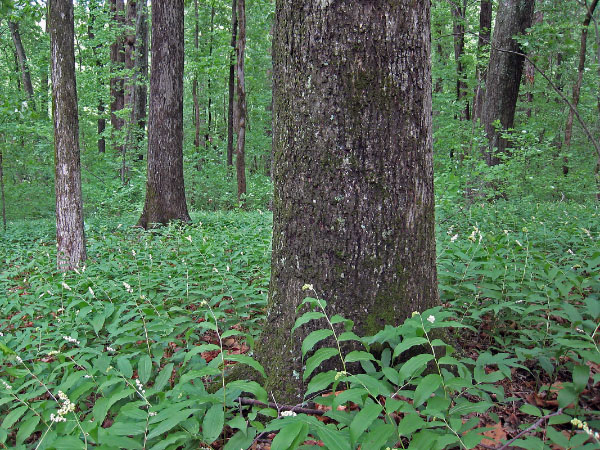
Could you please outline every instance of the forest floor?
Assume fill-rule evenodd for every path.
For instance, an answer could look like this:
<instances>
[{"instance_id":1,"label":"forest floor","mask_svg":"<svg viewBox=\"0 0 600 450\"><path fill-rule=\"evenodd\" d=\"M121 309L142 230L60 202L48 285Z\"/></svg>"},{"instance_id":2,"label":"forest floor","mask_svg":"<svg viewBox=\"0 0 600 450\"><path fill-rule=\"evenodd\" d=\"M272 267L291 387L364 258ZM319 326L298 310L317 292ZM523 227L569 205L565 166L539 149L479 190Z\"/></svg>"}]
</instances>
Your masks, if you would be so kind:
<instances>
[{"instance_id":1,"label":"forest floor","mask_svg":"<svg viewBox=\"0 0 600 450\"><path fill-rule=\"evenodd\" d=\"M281 421L283 409L274 406L260 386L243 381L213 393L206 387L220 378L225 367L236 363L258 368L250 353L264 317L270 272L271 215L258 212L197 213L191 226L174 225L147 232L132 227L134 218L114 218L91 221L87 227L89 260L84 270L64 275L56 273L52 221L11 223L0 244L2 267L0 305L0 448L84 448L83 443L106 448L244 448L261 449L282 448L283 435L293 427L264 426L265 420ZM588 449L600 448L592 433L600 429L600 212L595 204L477 204L448 214L438 210L438 271L442 306L436 310L452 331L445 355L453 354L457 371L473 383L472 388L456 388L452 403L447 409L447 428L465 442L470 434L484 435L459 445L448 440L447 448L507 449L511 448ZM324 430L347 430L343 413L352 418L369 405L348 400L334 410L323 394L305 405L307 414L314 408L301 448L333 448ZM393 396L377 395L373 398L382 405L402 404L387 417L401 427L407 423L419 383L415 382ZM417 408L424 424L406 432L395 444L400 448L416 448L417 436L425 440L437 413L423 406ZM68 394L78 419L53 422L60 400L55 397L58 388ZM379 359L374 364L361 360L365 372L385 381L380 369L401 367ZM254 394L257 403L244 408L235 401L244 393ZM469 407L463 414L451 416L460 399ZM358 440L358 448L368 448L366 434ZM413 375L419 381L425 365ZM442 367L445 381L453 375Z\"/></svg>"}]
</instances>

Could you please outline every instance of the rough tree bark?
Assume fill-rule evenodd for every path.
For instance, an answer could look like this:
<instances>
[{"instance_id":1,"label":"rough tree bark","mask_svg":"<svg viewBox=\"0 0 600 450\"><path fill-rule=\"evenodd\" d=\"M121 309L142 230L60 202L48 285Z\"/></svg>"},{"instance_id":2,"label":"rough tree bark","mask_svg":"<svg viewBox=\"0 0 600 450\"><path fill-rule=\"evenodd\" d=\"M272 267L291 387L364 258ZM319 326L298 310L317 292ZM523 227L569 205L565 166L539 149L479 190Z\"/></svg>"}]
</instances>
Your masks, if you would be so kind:
<instances>
[{"instance_id":1,"label":"rough tree bark","mask_svg":"<svg viewBox=\"0 0 600 450\"><path fill-rule=\"evenodd\" d=\"M505 154L509 143L501 134L513 126L516 106L523 70L524 57L520 55L505 51L523 53L520 44L512 37L525 33L532 23L535 5L535 0L501 0L496 18L492 42L492 46L486 81L486 90L481 119L489 142L488 146L484 151L486 162L490 166L499 164L501 160L500 155ZM495 122L500 120L500 129L496 130Z\"/></svg>"},{"instance_id":2,"label":"rough tree bark","mask_svg":"<svg viewBox=\"0 0 600 450\"><path fill-rule=\"evenodd\" d=\"M473 120L476 121L481 118L481 112L485 95L485 87L487 72L486 64L481 62L486 60L486 48L490 44L492 21L492 0L481 0L479 22L479 32L477 52L477 57L476 74L477 84L473 101Z\"/></svg>"},{"instance_id":3,"label":"rough tree bark","mask_svg":"<svg viewBox=\"0 0 600 450\"><path fill-rule=\"evenodd\" d=\"M467 0L462 0L462 5L460 2L452 3L451 7L453 19L453 29L454 53L456 68L456 97L459 104L466 97L467 91L467 85L465 77L465 72L462 61L465 45L465 25L467 5ZM470 110L468 101L466 99L464 109L461 114L461 120L470 120Z\"/></svg>"},{"instance_id":4,"label":"rough tree bark","mask_svg":"<svg viewBox=\"0 0 600 450\"><path fill-rule=\"evenodd\" d=\"M2 212L3 230L6 231L6 209L5 192L4 188L3 165L3 149L0 144L0 196Z\"/></svg>"},{"instance_id":5,"label":"rough tree bark","mask_svg":"<svg viewBox=\"0 0 600 450\"><path fill-rule=\"evenodd\" d=\"M290 337L296 308L307 294L301 289L306 282L312 284L318 295L328 301L329 315L339 314L354 321L357 334L374 333L386 324L398 325L415 310L422 311L438 303L435 258L432 135L430 2L379 2L283 0L277 2L273 51L274 109L274 217L272 271L267 322L257 348L257 356L267 370L267 390L272 391L277 401L295 401L301 398L304 388L302 381L301 341L313 328L305 326Z\"/></svg>"},{"instance_id":6,"label":"rough tree bark","mask_svg":"<svg viewBox=\"0 0 600 450\"><path fill-rule=\"evenodd\" d=\"M86 258L81 182L78 111L75 69L74 42L74 20L72 0L51 0L49 4L49 14L51 49L51 65L55 158L56 225L57 233L57 268L62 271L73 269L82 263Z\"/></svg>"},{"instance_id":7,"label":"rough tree bark","mask_svg":"<svg viewBox=\"0 0 600 450\"><path fill-rule=\"evenodd\" d=\"M577 108L579 103L581 87L583 82L583 75L585 70L587 47L587 42L589 26L599 0L593 0L587 9L584 21L583 22L581 31L580 48L577 78L573 86L572 97L571 101L574 108ZM564 144L567 154L570 149L571 143L574 118L574 111L569 108L565 129L565 139ZM569 171L568 159L565 155L563 162L563 174L567 175Z\"/></svg>"},{"instance_id":8,"label":"rough tree bark","mask_svg":"<svg viewBox=\"0 0 600 450\"><path fill-rule=\"evenodd\" d=\"M13 21L9 21L9 27L16 52L19 64L23 86L24 89L32 108L35 110L34 93L29 69L25 52L20 35L18 23Z\"/></svg>"},{"instance_id":9,"label":"rough tree bark","mask_svg":"<svg viewBox=\"0 0 600 450\"><path fill-rule=\"evenodd\" d=\"M148 135L147 178L145 204L138 225L144 228L157 224L165 224L172 220L191 221L187 209L183 173L183 77L184 55L184 0L154 0L152 7L150 99Z\"/></svg>"},{"instance_id":10,"label":"rough tree bark","mask_svg":"<svg viewBox=\"0 0 600 450\"><path fill-rule=\"evenodd\" d=\"M245 54L246 32L245 0L237 0L237 12L238 32L236 49L237 61L236 65L237 79L237 96L236 113L237 137L236 160L238 202L242 203L246 190L245 155L245 143L246 121L247 111L246 100L244 62Z\"/></svg>"},{"instance_id":11,"label":"rough tree bark","mask_svg":"<svg viewBox=\"0 0 600 450\"><path fill-rule=\"evenodd\" d=\"M232 31L231 42L232 52L230 57L228 93L228 106L227 127L228 131L227 150L227 165L232 167L233 163L234 128L234 109L235 87L235 60L237 40L237 30L238 26L237 15L237 0L232 0Z\"/></svg>"}]
</instances>

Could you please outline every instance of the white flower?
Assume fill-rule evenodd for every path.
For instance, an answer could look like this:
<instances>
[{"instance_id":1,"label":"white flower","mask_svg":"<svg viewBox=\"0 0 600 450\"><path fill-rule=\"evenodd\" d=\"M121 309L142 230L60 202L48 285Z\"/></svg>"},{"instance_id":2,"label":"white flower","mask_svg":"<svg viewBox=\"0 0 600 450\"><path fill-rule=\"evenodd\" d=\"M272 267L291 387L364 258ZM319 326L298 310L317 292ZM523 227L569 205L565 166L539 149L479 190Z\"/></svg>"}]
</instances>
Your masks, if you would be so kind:
<instances>
[{"instance_id":1,"label":"white flower","mask_svg":"<svg viewBox=\"0 0 600 450\"><path fill-rule=\"evenodd\" d=\"M109 346L107 346L106 349L107 351L111 352L115 352L117 351L113 348Z\"/></svg>"},{"instance_id":2,"label":"white flower","mask_svg":"<svg viewBox=\"0 0 600 450\"><path fill-rule=\"evenodd\" d=\"M129 284L123 281L123 285L127 291L127 292L132 293L133 293L133 290Z\"/></svg>"},{"instance_id":3,"label":"white flower","mask_svg":"<svg viewBox=\"0 0 600 450\"><path fill-rule=\"evenodd\" d=\"M146 391L142 388L144 387L140 380L138 379L135 380L138 391L142 393L143 395Z\"/></svg>"},{"instance_id":4,"label":"white flower","mask_svg":"<svg viewBox=\"0 0 600 450\"><path fill-rule=\"evenodd\" d=\"M191 243L192 243L192 239L191 235L189 235L184 238L189 241Z\"/></svg>"},{"instance_id":5,"label":"white flower","mask_svg":"<svg viewBox=\"0 0 600 450\"><path fill-rule=\"evenodd\" d=\"M293 411L283 411L281 414L282 417L290 417L297 416L297 414Z\"/></svg>"},{"instance_id":6,"label":"white flower","mask_svg":"<svg viewBox=\"0 0 600 450\"><path fill-rule=\"evenodd\" d=\"M23 362L22 358L21 357L17 355L15 358L18 363L22 364Z\"/></svg>"},{"instance_id":7,"label":"white flower","mask_svg":"<svg viewBox=\"0 0 600 450\"><path fill-rule=\"evenodd\" d=\"M458 238L458 236L460 235L456 234L455 235L451 237L450 241L453 242L455 242Z\"/></svg>"},{"instance_id":8,"label":"white flower","mask_svg":"<svg viewBox=\"0 0 600 450\"><path fill-rule=\"evenodd\" d=\"M63 281L61 284L63 288L69 291L71 291L72 290L70 286L65 282Z\"/></svg>"},{"instance_id":9,"label":"white flower","mask_svg":"<svg viewBox=\"0 0 600 450\"><path fill-rule=\"evenodd\" d=\"M136 253L134 249L132 251L132 256L135 257L136 255Z\"/></svg>"},{"instance_id":10,"label":"white flower","mask_svg":"<svg viewBox=\"0 0 600 450\"><path fill-rule=\"evenodd\" d=\"M432 315L430 315L426 320L431 323L433 324L435 321L435 317Z\"/></svg>"},{"instance_id":11,"label":"white flower","mask_svg":"<svg viewBox=\"0 0 600 450\"><path fill-rule=\"evenodd\" d=\"M92 288L90 287L88 287L88 290L90 294L94 297L95 297L95 294Z\"/></svg>"},{"instance_id":12,"label":"white flower","mask_svg":"<svg viewBox=\"0 0 600 450\"><path fill-rule=\"evenodd\" d=\"M73 343L77 345L80 345L80 341L72 337L67 336L63 336L63 339L68 342Z\"/></svg>"},{"instance_id":13,"label":"white flower","mask_svg":"<svg viewBox=\"0 0 600 450\"><path fill-rule=\"evenodd\" d=\"M53 356L60 353L59 351L55 350L49 352L48 351L47 356Z\"/></svg>"},{"instance_id":14,"label":"white flower","mask_svg":"<svg viewBox=\"0 0 600 450\"><path fill-rule=\"evenodd\" d=\"M304 284L302 288L303 291L310 290L314 290L314 288L312 284Z\"/></svg>"},{"instance_id":15,"label":"white flower","mask_svg":"<svg viewBox=\"0 0 600 450\"><path fill-rule=\"evenodd\" d=\"M66 420L63 416L59 415L56 415L52 413L50 416L50 421L53 422L57 423L60 422L65 422Z\"/></svg>"},{"instance_id":16,"label":"white flower","mask_svg":"<svg viewBox=\"0 0 600 450\"><path fill-rule=\"evenodd\" d=\"M6 381L2 380L0 380L5 388L8 390L12 390L12 386L7 383Z\"/></svg>"}]
</instances>

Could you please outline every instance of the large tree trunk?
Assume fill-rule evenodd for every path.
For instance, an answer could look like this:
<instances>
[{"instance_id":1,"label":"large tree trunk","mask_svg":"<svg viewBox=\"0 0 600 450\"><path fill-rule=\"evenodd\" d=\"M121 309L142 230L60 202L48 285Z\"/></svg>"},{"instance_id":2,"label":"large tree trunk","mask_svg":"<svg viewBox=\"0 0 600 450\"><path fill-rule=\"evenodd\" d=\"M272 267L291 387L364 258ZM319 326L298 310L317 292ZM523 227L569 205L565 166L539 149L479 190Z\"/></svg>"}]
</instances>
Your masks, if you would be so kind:
<instances>
[{"instance_id":1,"label":"large tree trunk","mask_svg":"<svg viewBox=\"0 0 600 450\"><path fill-rule=\"evenodd\" d=\"M490 44L492 20L492 0L481 0L479 22L479 32L477 52L477 57L476 74L477 84L475 94L473 101L473 120L476 121L481 118L481 113L485 96L485 86L487 74L486 64L482 63L485 59L487 46Z\"/></svg>"},{"instance_id":2,"label":"large tree trunk","mask_svg":"<svg viewBox=\"0 0 600 450\"><path fill-rule=\"evenodd\" d=\"M77 93L76 86L74 46L74 21L72 0L50 0L49 13L51 48L51 70L53 101L53 113L55 148L55 181L56 203L57 254L58 269L63 271L75 268L86 259L81 183Z\"/></svg>"},{"instance_id":3,"label":"large tree trunk","mask_svg":"<svg viewBox=\"0 0 600 450\"><path fill-rule=\"evenodd\" d=\"M123 69L125 61L124 41L123 37L124 25L124 10L125 12L124 0L111 0L110 6L113 17L112 26L116 31L115 41L111 46L111 70L116 73L110 80L111 97L112 99L110 107L111 113L111 124L113 128L113 148L121 155L124 149L123 138L117 132L121 130L125 123L124 119L117 114L124 108L125 104L124 79L120 73Z\"/></svg>"},{"instance_id":4,"label":"large tree trunk","mask_svg":"<svg viewBox=\"0 0 600 450\"><path fill-rule=\"evenodd\" d=\"M231 42L232 52L230 58L228 92L228 106L227 127L228 131L227 150L227 165L232 167L233 163L234 126L234 109L235 87L235 56L237 41L237 30L238 26L237 13L237 0L232 0L232 31Z\"/></svg>"},{"instance_id":5,"label":"large tree trunk","mask_svg":"<svg viewBox=\"0 0 600 450\"><path fill-rule=\"evenodd\" d=\"M467 86L465 76L465 72L462 61L464 52L465 42L465 26L467 5L467 1L463 0L462 4L457 2L451 6L453 19L453 29L454 53L456 68L456 97L459 105L467 95ZM461 114L461 120L470 120L470 113L468 99L465 103L464 108Z\"/></svg>"},{"instance_id":6,"label":"large tree trunk","mask_svg":"<svg viewBox=\"0 0 600 450\"><path fill-rule=\"evenodd\" d=\"M328 312L353 319L358 334L372 334L387 324L398 325L415 310L422 311L438 303L435 258L433 169L432 158L432 106L431 91L429 2L357 2L346 0L324 3L318 8L312 0L277 1L273 52L274 108L274 219L272 269L267 322L256 352L268 372L267 390L272 391L278 401L294 401L301 398L304 388L302 381L301 341L313 328L305 326L290 337L296 308L308 293L301 289L310 282L318 295L328 301Z\"/></svg>"},{"instance_id":7,"label":"large tree trunk","mask_svg":"<svg viewBox=\"0 0 600 450\"><path fill-rule=\"evenodd\" d=\"M502 133L513 127L515 112L523 70L524 57L513 52L522 53L521 45L512 37L525 33L532 23L535 4L535 0L501 0L496 18L486 84L486 91L481 120L489 142L488 147L484 152L487 165L498 165L501 161L500 155L505 154L508 146L508 140L502 137ZM500 129L496 129L495 122L500 121Z\"/></svg>"},{"instance_id":8,"label":"large tree trunk","mask_svg":"<svg viewBox=\"0 0 600 450\"><path fill-rule=\"evenodd\" d=\"M237 62L236 66L237 72L237 105L236 112L237 134L236 164L238 197L238 202L242 202L246 192L245 153L245 139L247 110L246 103L245 80L244 66L246 34L245 0L237 0L237 5L238 27L239 31L237 41L236 51L237 55Z\"/></svg>"},{"instance_id":9,"label":"large tree trunk","mask_svg":"<svg viewBox=\"0 0 600 450\"><path fill-rule=\"evenodd\" d=\"M20 35L18 24L17 22L9 21L9 26L15 48L21 74L21 77L24 89L32 108L35 109L34 97L34 93L29 69L25 52Z\"/></svg>"},{"instance_id":10,"label":"large tree trunk","mask_svg":"<svg viewBox=\"0 0 600 450\"><path fill-rule=\"evenodd\" d=\"M138 225L147 228L153 224L165 224L173 220L190 221L186 203L183 172L183 75L184 53L184 0L154 0L152 7L151 70L150 85L150 104L148 134L147 178L145 205Z\"/></svg>"},{"instance_id":11,"label":"large tree trunk","mask_svg":"<svg viewBox=\"0 0 600 450\"><path fill-rule=\"evenodd\" d=\"M587 10L585 18L583 22L581 32L580 49L578 67L578 73L577 78L573 87L571 102L574 108L578 107L585 68L587 48L587 41L589 26L599 0L593 0L593 1ZM569 108L565 129L565 140L564 144L567 154L570 149L574 117L574 113L573 109ZM563 173L566 175L569 171L568 166L568 158L564 157Z\"/></svg>"}]
</instances>

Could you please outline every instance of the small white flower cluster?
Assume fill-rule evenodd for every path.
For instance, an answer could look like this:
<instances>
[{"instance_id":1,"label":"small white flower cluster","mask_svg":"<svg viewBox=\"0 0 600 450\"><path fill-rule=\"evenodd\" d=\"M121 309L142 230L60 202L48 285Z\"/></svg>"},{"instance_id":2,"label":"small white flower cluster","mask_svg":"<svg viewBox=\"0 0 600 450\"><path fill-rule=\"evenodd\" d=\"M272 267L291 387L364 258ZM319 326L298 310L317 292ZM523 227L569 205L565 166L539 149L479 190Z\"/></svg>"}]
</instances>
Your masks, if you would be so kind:
<instances>
[{"instance_id":1,"label":"small white flower cluster","mask_svg":"<svg viewBox=\"0 0 600 450\"><path fill-rule=\"evenodd\" d=\"M123 285L127 291L127 292L132 293L133 293L133 290L129 284L125 282L123 282Z\"/></svg>"},{"instance_id":2,"label":"small white flower cluster","mask_svg":"<svg viewBox=\"0 0 600 450\"><path fill-rule=\"evenodd\" d=\"M70 286L67 283L63 281L62 284L61 282L63 288L69 291L71 291L72 290Z\"/></svg>"},{"instance_id":3,"label":"small white flower cluster","mask_svg":"<svg viewBox=\"0 0 600 450\"><path fill-rule=\"evenodd\" d=\"M57 412L57 415L53 414L50 415L50 420L53 422L65 422L66 420L65 416L70 412L74 412L75 408L75 404L72 403L64 392L60 391L59 390L58 395L59 399L63 402L60 408Z\"/></svg>"},{"instance_id":4,"label":"small white flower cluster","mask_svg":"<svg viewBox=\"0 0 600 450\"><path fill-rule=\"evenodd\" d=\"M341 372L337 372L335 376L335 381L337 381L341 378L345 376L347 376L350 374L346 371L339 371Z\"/></svg>"},{"instance_id":5,"label":"small white flower cluster","mask_svg":"<svg viewBox=\"0 0 600 450\"><path fill-rule=\"evenodd\" d=\"M290 417L297 416L297 414L293 411L283 411L282 413L281 411L281 416L284 417Z\"/></svg>"},{"instance_id":6,"label":"small white flower cluster","mask_svg":"<svg viewBox=\"0 0 600 450\"><path fill-rule=\"evenodd\" d=\"M8 390L12 390L12 386L8 384L5 380L0 380L4 387Z\"/></svg>"},{"instance_id":7,"label":"small white flower cluster","mask_svg":"<svg viewBox=\"0 0 600 450\"><path fill-rule=\"evenodd\" d=\"M309 290L314 290L314 288L312 284L304 284L302 287L303 292L304 291Z\"/></svg>"},{"instance_id":8,"label":"small white flower cluster","mask_svg":"<svg viewBox=\"0 0 600 450\"><path fill-rule=\"evenodd\" d=\"M21 357L17 355L15 358L16 360L19 364L23 364L23 361Z\"/></svg>"},{"instance_id":9,"label":"small white flower cluster","mask_svg":"<svg viewBox=\"0 0 600 450\"><path fill-rule=\"evenodd\" d=\"M107 346L106 349L107 351L111 352L115 352L117 351L113 348L109 346Z\"/></svg>"},{"instance_id":10,"label":"small white flower cluster","mask_svg":"<svg viewBox=\"0 0 600 450\"><path fill-rule=\"evenodd\" d=\"M80 341L76 339L69 336L63 336L63 339L68 342L73 343L77 345L80 345Z\"/></svg>"},{"instance_id":11,"label":"small white flower cluster","mask_svg":"<svg viewBox=\"0 0 600 450\"><path fill-rule=\"evenodd\" d=\"M136 379L135 382L136 382L137 390L143 394L145 394L144 386L143 385L139 379Z\"/></svg>"},{"instance_id":12,"label":"small white flower cluster","mask_svg":"<svg viewBox=\"0 0 600 450\"><path fill-rule=\"evenodd\" d=\"M435 316L431 315L426 319L426 320L431 323L433 324L435 321Z\"/></svg>"},{"instance_id":13,"label":"small white flower cluster","mask_svg":"<svg viewBox=\"0 0 600 450\"><path fill-rule=\"evenodd\" d=\"M47 356L53 356L59 354L60 352L56 350L54 350L49 352L48 351Z\"/></svg>"},{"instance_id":14,"label":"small white flower cluster","mask_svg":"<svg viewBox=\"0 0 600 450\"><path fill-rule=\"evenodd\" d=\"M581 421L580 419L576 418L575 418L571 420L572 424L580 429L583 429L584 432L598 441L600 441L600 432L595 431L591 429L585 421Z\"/></svg>"},{"instance_id":15,"label":"small white flower cluster","mask_svg":"<svg viewBox=\"0 0 600 450\"><path fill-rule=\"evenodd\" d=\"M468 238L470 241L474 242L478 240L480 243L483 237L483 236L478 227L477 226L473 226L473 230L471 234Z\"/></svg>"}]
</instances>

